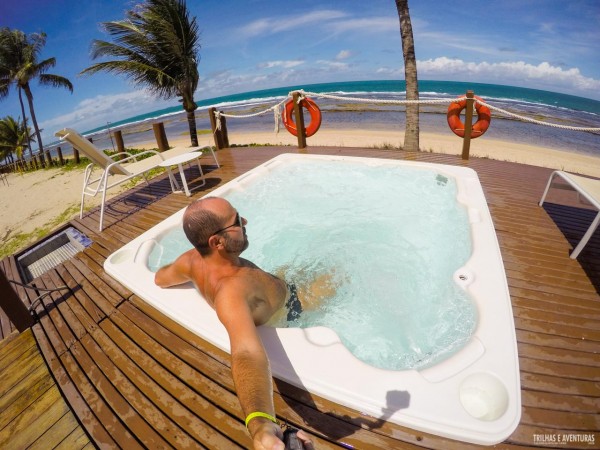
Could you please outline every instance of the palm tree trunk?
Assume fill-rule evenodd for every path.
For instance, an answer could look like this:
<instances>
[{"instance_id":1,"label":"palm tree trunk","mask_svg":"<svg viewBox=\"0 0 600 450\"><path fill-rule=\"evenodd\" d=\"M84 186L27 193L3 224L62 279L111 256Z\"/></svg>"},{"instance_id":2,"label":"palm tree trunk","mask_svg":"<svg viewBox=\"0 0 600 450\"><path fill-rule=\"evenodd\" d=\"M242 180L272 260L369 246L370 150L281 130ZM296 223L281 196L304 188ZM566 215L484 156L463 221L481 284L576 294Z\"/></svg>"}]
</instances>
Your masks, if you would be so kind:
<instances>
[{"instance_id":1,"label":"palm tree trunk","mask_svg":"<svg viewBox=\"0 0 600 450\"><path fill-rule=\"evenodd\" d=\"M43 167L44 165L44 156L43 145L39 128L36 118L34 109L33 104L33 96L27 82L23 87L28 101L30 113L36 136L40 153L40 160ZM51 165L51 159L49 154L47 155L48 161L48 165Z\"/></svg>"},{"instance_id":2,"label":"palm tree trunk","mask_svg":"<svg viewBox=\"0 0 600 450\"><path fill-rule=\"evenodd\" d=\"M411 22L408 5L408 0L396 0L396 4L399 17L405 70L406 90L406 100L418 100L419 96L418 91L418 86L416 60ZM419 151L419 104L406 105L406 125L404 145L404 150L411 151Z\"/></svg>"},{"instance_id":3,"label":"palm tree trunk","mask_svg":"<svg viewBox=\"0 0 600 450\"><path fill-rule=\"evenodd\" d=\"M196 111L192 110L191 111L187 111L186 110L189 129L190 132L191 144L193 147L197 147L199 145L198 142L197 132L196 125L195 116L195 112Z\"/></svg>"},{"instance_id":4,"label":"palm tree trunk","mask_svg":"<svg viewBox=\"0 0 600 450\"><path fill-rule=\"evenodd\" d=\"M27 120L25 112L24 105L22 97L22 89L19 85L18 90L18 92L21 109L22 112L23 122L25 126L26 130L27 130ZM27 131L27 140L30 157L33 161L33 156L30 138L29 136L29 132Z\"/></svg>"}]
</instances>

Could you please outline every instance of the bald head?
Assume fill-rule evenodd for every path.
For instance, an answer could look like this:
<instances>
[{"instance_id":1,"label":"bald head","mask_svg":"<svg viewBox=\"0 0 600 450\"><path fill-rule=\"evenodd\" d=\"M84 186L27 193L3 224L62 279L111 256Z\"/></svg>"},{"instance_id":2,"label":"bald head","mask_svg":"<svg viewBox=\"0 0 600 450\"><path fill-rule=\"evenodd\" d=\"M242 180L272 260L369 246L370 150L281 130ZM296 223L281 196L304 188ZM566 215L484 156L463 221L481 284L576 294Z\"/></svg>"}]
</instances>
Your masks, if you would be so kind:
<instances>
[{"instance_id":1,"label":"bald head","mask_svg":"<svg viewBox=\"0 0 600 450\"><path fill-rule=\"evenodd\" d=\"M203 255L209 254L208 242L209 238L218 230L224 227L224 222L227 215L233 208L227 200L216 197L207 197L192 202L187 208L183 217L183 228L187 238L198 250Z\"/></svg>"}]
</instances>

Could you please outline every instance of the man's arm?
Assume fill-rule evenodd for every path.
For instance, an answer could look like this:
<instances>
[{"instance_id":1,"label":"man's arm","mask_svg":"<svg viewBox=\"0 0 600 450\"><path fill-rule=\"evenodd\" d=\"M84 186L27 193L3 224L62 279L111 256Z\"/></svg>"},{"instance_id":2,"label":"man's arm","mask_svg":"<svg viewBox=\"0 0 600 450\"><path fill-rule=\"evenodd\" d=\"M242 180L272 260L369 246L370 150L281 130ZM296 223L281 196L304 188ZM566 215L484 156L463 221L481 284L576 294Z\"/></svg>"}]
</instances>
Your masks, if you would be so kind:
<instances>
[{"instance_id":1,"label":"man's arm","mask_svg":"<svg viewBox=\"0 0 600 450\"><path fill-rule=\"evenodd\" d=\"M163 288L182 284L191 280L191 255L189 251L179 256L173 263L159 269L155 274L155 284Z\"/></svg>"},{"instance_id":2,"label":"man's arm","mask_svg":"<svg viewBox=\"0 0 600 450\"><path fill-rule=\"evenodd\" d=\"M263 412L275 417L272 380L269 361L259 336L246 298L243 292L246 290L242 283L232 282L220 289L215 300L215 308L218 316L228 332L230 340L233 378L239 400L245 417L254 412ZM279 449L283 450L284 446L281 440L283 436L281 429L278 425L262 417L258 417L251 420L247 425L254 442L255 449Z\"/></svg>"}]
</instances>

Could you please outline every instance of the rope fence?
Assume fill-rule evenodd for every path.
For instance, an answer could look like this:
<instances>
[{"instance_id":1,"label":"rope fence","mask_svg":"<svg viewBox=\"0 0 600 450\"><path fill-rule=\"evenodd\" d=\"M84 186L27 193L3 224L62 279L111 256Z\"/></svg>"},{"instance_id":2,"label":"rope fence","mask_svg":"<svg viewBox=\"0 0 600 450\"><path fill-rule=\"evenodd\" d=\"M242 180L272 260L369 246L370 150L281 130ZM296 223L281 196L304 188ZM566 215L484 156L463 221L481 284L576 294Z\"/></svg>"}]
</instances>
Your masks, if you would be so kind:
<instances>
[{"instance_id":1,"label":"rope fence","mask_svg":"<svg viewBox=\"0 0 600 450\"><path fill-rule=\"evenodd\" d=\"M412 100L378 99L343 96L298 90L290 92L286 98L280 102L262 111L255 113L243 115L226 114L215 110L215 116L217 123L217 129L221 130L220 118L222 117L243 119L255 117L274 111L275 128L275 132L279 132L280 114L281 106L287 102L293 96L294 92L300 93L298 102L308 96L335 100L352 101L358 103L391 104L399 105L420 104L426 105L441 104L448 104L467 100L467 96L450 99L444 98L421 100L423 99ZM568 130L590 132L600 132L600 127L579 127L550 123L513 113L492 105L486 102L474 99L475 102L485 106L492 110L512 118L539 125Z\"/></svg>"}]
</instances>

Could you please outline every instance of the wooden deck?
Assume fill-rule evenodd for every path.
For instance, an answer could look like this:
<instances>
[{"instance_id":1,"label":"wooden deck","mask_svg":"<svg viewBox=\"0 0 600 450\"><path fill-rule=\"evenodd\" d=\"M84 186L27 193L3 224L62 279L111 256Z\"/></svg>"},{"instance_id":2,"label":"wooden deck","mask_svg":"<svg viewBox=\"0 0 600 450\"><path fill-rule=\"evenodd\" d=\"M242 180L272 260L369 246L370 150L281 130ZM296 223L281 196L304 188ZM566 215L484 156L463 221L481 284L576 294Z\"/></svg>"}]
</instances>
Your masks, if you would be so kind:
<instances>
[{"instance_id":1,"label":"wooden deck","mask_svg":"<svg viewBox=\"0 0 600 450\"><path fill-rule=\"evenodd\" d=\"M32 329L36 343L20 353L6 349L18 338L5 319L1 322L4 340L0 345L0 373L3 383L9 373L17 370L3 362L36 359L41 353L67 404L92 442L99 448L249 448L251 444L233 386L228 355L163 316L104 273L101 265L109 254L168 216L186 206L191 200L180 194L171 194L167 179L163 178L119 196L108 209L103 233L97 233L98 211L72 223L95 242L90 248L30 283L35 286L51 288L65 286L69 289L47 295L35 309L36 322ZM417 160L466 166L476 169L484 189L498 235L512 299L519 353L523 406L521 424L501 448L526 448L537 446L534 435L594 435L595 445L572 442L559 448L592 448L600 446L600 275L600 232L594 236L577 261L567 257L593 218L594 212L577 202L574 193L564 190L553 190L543 208L536 206L551 170L484 159L461 160L453 156L426 153L344 148L311 148L306 153L335 154ZM310 432L319 449L359 448L364 449L428 448L443 449L466 449L478 447L400 427L335 404L276 380L275 404L279 418ZM207 187L195 192L194 199L282 152L298 152L292 147L231 148L218 152L222 167L213 171L206 159ZM0 447L11 446L15 433L26 442L40 442L37 427L12 427L17 419L10 415L36 406L38 400L10 410L2 408ZM19 280L14 257L0 261L0 267L10 279ZM38 293L15 288L27 305ZM57 413L43 420L58 423L68 412L59 418ZM188 180L194 179L194 169L188 169ZM20 404L20 396L14 396L12 403ZM24 378L28 369L18 369Z\"/></svg>"},{"instance_id":2,"label":"wooden deck","mask_svg":"<svg viewBox=\"0 0 600 450\"><path fill-rule=\"evenodd\" d=\"M38 348L31 329L19 334L14 334L0 344L0 373L2 373L2 383L0 387L0 448L5 449L47 449L51 448L80 449L94 448L88 436L63 398L59 389L55 383Z\"/></svg>"}]
</instances>

